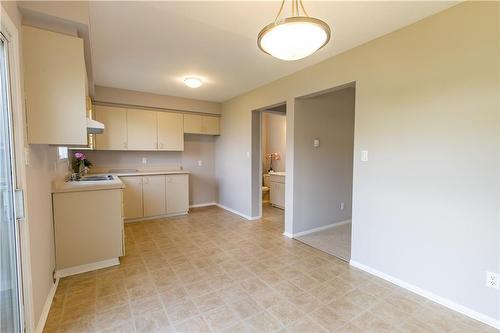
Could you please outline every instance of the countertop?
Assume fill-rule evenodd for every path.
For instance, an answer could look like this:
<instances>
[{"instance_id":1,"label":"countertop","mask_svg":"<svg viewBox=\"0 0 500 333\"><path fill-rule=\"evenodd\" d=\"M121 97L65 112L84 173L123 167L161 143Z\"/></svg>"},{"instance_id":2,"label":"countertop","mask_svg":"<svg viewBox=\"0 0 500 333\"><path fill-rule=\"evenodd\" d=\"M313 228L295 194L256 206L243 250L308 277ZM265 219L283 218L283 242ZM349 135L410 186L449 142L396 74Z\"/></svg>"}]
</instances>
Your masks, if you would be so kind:
<instances>
[{"instance_id":1,"label":"countertop","mask_svg":"<svg viewBox=\"0 0 500 333\"><path fill-rule=\"evenodd\" d=\"M114 189L121 189L125 187L124 183L115 175L112 180L98 181L67 181L61 180L53 182L52 193L80 192L87 191L107 190Z\"/></svg>"},{"instance_id":2,"label":"countertop","mask_svg":"<svg viewBox=\"0 0 500 333\"><path fill-rule=\"evenodd\" d=\"M61 180L53 182L52 193L78 192L85 191L89 191L104 190L125 188L124 183L118 177L135 176L160 175L181 174L189 174L189 171L181 170L166 170L122 171L116 170L108 170L109 172L100 169L98 173L91 173L91 175L114 175L114 180L96 181L67 181Z\"/></svg>"},{"instance_id":3,"label":"countertop","mask_svg":"<svg viewBox=\"0 0 500 333\"><path fill-rule=\"evenodd\" d=\"M140 176L155 175L159 175L180 174L189 174L189 171L181 170L157 170L155 171L142 171L122 172L114 172L110 174L112 174L119 177L130 176Z\"/></svg>"}]
</instances>

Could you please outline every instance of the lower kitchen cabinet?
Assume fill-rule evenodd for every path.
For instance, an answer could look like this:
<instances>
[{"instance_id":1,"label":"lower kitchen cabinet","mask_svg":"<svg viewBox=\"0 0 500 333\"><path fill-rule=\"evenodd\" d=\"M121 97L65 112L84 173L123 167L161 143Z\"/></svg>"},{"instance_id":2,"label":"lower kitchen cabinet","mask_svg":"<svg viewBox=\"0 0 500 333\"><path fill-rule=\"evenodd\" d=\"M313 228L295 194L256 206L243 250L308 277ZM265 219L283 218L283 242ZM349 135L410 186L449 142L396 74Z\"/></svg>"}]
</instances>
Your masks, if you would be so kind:
<instances>
[{"instance_id":1,"label":"lower kitchen cabinet","mask_svg":"<svg viewBox=\"0 0 500 333\"><path fill-rule=\"evenodd\" d=\"M167 214L179 214L185 212L189 209L189 193L188 174L182 174L180 175L166 175L166 192L167 193L166 200L167 207L166 205Z\"/></svg>"},{"instance_id":2,"label":"lower kitchen cabinet","mask_svg":"<svg viewBox=\"0 0 500 333\"><path fill-rule=\"evenodd\" d=\"M126 220L137 220L144 218L163 216L187 214L189 209L189 174L169 174L166 175L128 176L121 176L120 178L125 185L124 194L124 216Z\"/></svg>"},{"instance_id":3,"label":"lower kitchen cabinet","mask_svg":"<svg viewBox=\"0 0 500 333\"><path fill-rule=\"evenodd\" d=\"M166 206L166 180L164 175L157 175L153 176L146 176L142 177L143 181L143 204L144 216L156 216L163 215L167 213Z\"/></svg>"},{"instance_id":4,"label":"lower kitchen cabinet","mask_svg":"<svg viewBox=\"0 0 500 333\"><path fill-rule=\"evenodd\" d=\"M143 176L134 176L132 177L120 177L121 181L126 185L123 191L123 201L124 215L125 219L131 219L143 217Z\"/></svg>"},{"instance_id":5,"label":"lower kitchen cabinet","mask_svg":"<svg viewBox=\"0 0 500 333\"><path fill-rule=\"evenodd\" d=\"M71 275L83 267L99 264L111 260L116 260L124 254L123 237L122 189L111 189L107 190L98 190L75 192L53 193L53 207L57 274L61 276Z\"/></svg>"}]
</instances>

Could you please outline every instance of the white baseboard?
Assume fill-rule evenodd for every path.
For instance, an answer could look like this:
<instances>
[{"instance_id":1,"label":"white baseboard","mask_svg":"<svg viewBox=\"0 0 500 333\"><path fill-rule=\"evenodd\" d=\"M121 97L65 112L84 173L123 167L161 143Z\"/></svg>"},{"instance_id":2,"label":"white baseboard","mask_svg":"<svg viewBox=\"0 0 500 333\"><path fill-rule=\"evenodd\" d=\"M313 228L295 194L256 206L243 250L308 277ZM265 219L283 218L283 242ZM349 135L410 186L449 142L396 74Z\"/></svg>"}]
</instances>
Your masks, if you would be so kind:
<instances>
[{"instance_id":1,"label":"white baseboard","mask_svg":"<svg viewBox=\"0 0 500 333\"><path fill-rule=\"evenodd\" d=\"M479 321L496 328L500 330L500 321L459 304L438 295L389 275L370 267L355 261L351 259L350 265L383 279L419 295L435 302L452 310L456 311L469 317Z\"/></svg>"},{"instance_id":2,"label":"white baseboard","mask_svg":"<svg viewBox=\"0 0 500 333\"><path fill-rule=\"evenodd\" d=\"M35 333L42 333L47 320L52 303L58 286L59 281L58 277L55 282L52 286L48 294L39 319L35 330Z\"/></svg>"},{"instance_id":3,"label":"white baseboard","mask_svg":"<svg viewBox=\"0 0 500 333\"><path fill-rule=\"evenodd\" d=\"M240 212L225 206L218 203L216 205L221 208L235 214L240 216L248 220L253 220L258 219L261 217L252 217L244 214Z\"/></svg>"},{"instance_id":4,"label":"white baseboard","mask_svg":"<svg viewBox=\"0 0 500 333\"><path fill-rule=\"evenodd\" d=\"M207 203L191 205L190 204L189 208L196 208L212 206L216 206L218 204L214 202L211 203Z\"/></svg>"},{"instance_id":5,"label":"white baseboard","mask_svg":"<svg viewBox=\"0 0 500 333\"><path fill-rule=\"evenodd\" d=\"M293 234L285 232L284 231L283 235L289 238L293 238Z\"/></svg>"},{"instance_id":6,"label":"white baseboard","mask_svg":"<svg viewBox=\"0 0 500 333\"><path fill-rule=\"evenodd\" d=\"M334 227L342 225L349 223L351 223L351 222L350 218L349 220L341 221L342 222L337 222L323 226L315 228L300 232L296 233L293 233L292 236L293 238L302 236L316 232L328 229Z\"/></svg>"},{"instance_id":7,"label":"white baseboard","mask_svg":"<svg viewBox=\"0 0 500 333\"><path fill-rule=\"evenodd\" d=\"M186 215L189 213L187 212L180 212L182 213L167 214L155 216L144 217L136 218L124 219L124 223L131 223L144 221L158 219L173 217L179 216Z\"/></svg>"},{"instance_id":8,"label":"white baseboard","mask_svg":"<svg viewBox=\"0 0 500 333\"><path fill-rule=\"evenodd\" d=\"M97 262L68 268L57 270L55 274L56 278L59 278L73 275L87 272L95 270L109 267L121 264L118 258L114 258Z\"/></svg>"}]
</instances>

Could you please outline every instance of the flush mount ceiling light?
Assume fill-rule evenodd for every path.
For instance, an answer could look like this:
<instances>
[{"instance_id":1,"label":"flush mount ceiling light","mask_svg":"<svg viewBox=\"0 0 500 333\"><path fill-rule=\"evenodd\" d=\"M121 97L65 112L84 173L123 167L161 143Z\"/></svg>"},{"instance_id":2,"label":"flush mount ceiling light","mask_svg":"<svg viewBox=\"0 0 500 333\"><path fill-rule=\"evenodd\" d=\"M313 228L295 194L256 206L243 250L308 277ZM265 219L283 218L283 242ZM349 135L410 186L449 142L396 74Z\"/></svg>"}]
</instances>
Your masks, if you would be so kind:
<instances>
[{"instance_id":1,"label":"flush mount ceiling light","mask_svg":"<svg viewBox=\"0 0 500 333\"><path fill-rule=\"evenodd\" d=\"M187 77L183 80L186 85L187 86L191 88L196 88L200 87L203 83L201 79L196 77Z\"/></svg>"},{"instance_id":2,"label":"flush mount ceiling light","mask_svg":"<svg viewBox=\"0 0 500 333\"><path fill-rule=\"evenodd\" d=\"M268 25L261 30L258 36L258 45L261 50L279 59L289 61L302 59L314 53L328 43L331 35L331 31L328 25L323 21L308 15L301 0L292 0L292 17L280 18L284 8L285 0L283 0L280 8L274 22Z\"/></svg>"}]
</instances>

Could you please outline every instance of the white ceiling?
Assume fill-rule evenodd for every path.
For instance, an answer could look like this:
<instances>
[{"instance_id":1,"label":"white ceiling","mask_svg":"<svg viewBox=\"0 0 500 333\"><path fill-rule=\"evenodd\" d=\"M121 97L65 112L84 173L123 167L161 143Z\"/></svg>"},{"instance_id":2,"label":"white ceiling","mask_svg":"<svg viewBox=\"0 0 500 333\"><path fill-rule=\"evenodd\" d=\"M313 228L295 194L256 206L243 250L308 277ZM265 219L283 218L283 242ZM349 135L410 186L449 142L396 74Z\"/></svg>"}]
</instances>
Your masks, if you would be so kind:
<instances>
[{"instance_id":1,"label":"white ceiling","mask_svg":"<svg viewBox=\"0 0 500 333\"><path fill-rule=\"evenodd\" d=\"M256 37L261 28L273 20L280 5L280 1L205 1L133 2L121 1L101 2L95 1L90 4L93 74L97 85L220 102L253 89L412 23L452 6L457 2L421 1L388 2L324 1L304 1L308 13L327 22L333 31L333 38L327 46L312 56L295 62L287 62L275 59L261 52L256 45ZM191 90L182 83L182 78L188 75L201 76L206 83L200 88Z\"/></svg>"}]
</instances>

